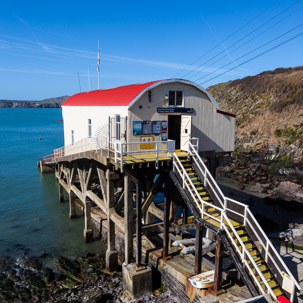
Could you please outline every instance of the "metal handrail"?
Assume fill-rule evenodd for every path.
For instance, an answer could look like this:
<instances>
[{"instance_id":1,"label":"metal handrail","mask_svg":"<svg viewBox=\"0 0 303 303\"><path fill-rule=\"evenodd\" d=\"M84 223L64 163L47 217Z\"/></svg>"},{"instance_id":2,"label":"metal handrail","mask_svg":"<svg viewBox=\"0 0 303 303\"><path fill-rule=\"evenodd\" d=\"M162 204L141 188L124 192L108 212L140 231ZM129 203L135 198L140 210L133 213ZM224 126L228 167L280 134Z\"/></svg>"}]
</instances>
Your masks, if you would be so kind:
<instances>
[{"instance_id":1,"label":"metal handrail","mask_svg":"<svg viewBox=\"0 0 303 303\"><path fill-rule=\"evenodd\" d=\"M256 270L267 289L274 299L276 299L275 295L264 276L263 276L254 260L236 232L225 211L231 212L243 218L243 224L248 227L254 232L265 251L265 259L266 263L270 259L281 276L282 276L282 270L286 272L292 279L299 290L301 289L300 286L291 273L280 256L275 249L273 245L269 240L250 210L248 206L238 201L225 197L221 190L209 172L206 166L198 154L195 147L189 140L188 150L189 154L194 160L204 179L210 178L212 182L206 182L221 205L223 209L220 209L222 226L226 231L230 238L233 245L241 258L242 262L248 269L261 292L264 293L263 289L252 272L250 267L245 258L247 256L251 264ZM228 207L227 202L233 203L243 207L243 212L238 212ZM238 246L234 241L232 236L230 233L230 229L234 233L242 249L240 250ZM271 253L269 253L269 247L270 247L281 264L281 266L278 266ZM257 231L259 231L265 239L265 244L260 237ZM248 220L248 216L252 219L256 229L254 227L252 223ZM203 218L204 213L200 214ZM222 198L218 197L218 193ZM177 155L174 160L178 158Z\"/></svg>"},{"instance_id":2,"label":"metal handrail","mask_svg":"<svg viewBox=\"0 0 303 303\"><path fill-rule=\"evenodd\" d=\"M155 144L157 148L148 150L129 151L127 147L127 146L140 145L145 144L142 142L122 142L118 140L115 143L115 162L117 165L120 160L120 167L122 172L123 170L123 158L129 154L135 154L139 155L141 154L152 153L150 152L156 153L156 157L146 157L146 154L143 158L138 157L135 159L141 160L152 159L156 159L156 167L158 170L159 164L159 160L160 156L164 156L158 154L162 152L167 153L167 156L172 157L171 153L175 151L174 144L174 140L160 141L151 141L146 143L151 144ZM160 144L167 144L167 148L165 149L161 149L159 148Z\"/></svg>"},{"instance_id":3,"label":"metal handrail","mask_svg":"<svg viewBox=\"0 0 303 303\"><path fill-rule=\"evenodd\" d=\"M248 214L249 214L258 230L262 235L266 241L266 243L263 243L256 230L251 223L249 226L256 235L257 235L258 239L265 251L265 259L269 257L269 254L270 256L272 261L276 266L279 273L282 277L282 272L281 268L277 265L275 261L272 257L268 252L268 248L271 247L273 252L280 262L282 266L284 271L290 276L299 290L301 289L300 285L299 284L293 276L292 274L281 257L277 252L270 240L268 238L250 210L248 206L238 201L225 197L225 196L220 189L219 189L222 196L225 201L229 201L233 203L237 204L243 207L244 211L244 214L238 213L236 214L241 216L244 217L244 221L247 225L247 218ZM192 145L190 141L189 142L189 151L192 155L191 149L193 152L199 160L205 170L205 171L209 172L206 166L200 157L196 150ZM215 183L215 181L210 173L209 173L217 188L219 188L216 181ZM225 207L224 209L232 212L234 211ZM212 188L211 184L210 185Z\"/></svg>"},{"instance_id":4,"label":"metal handrail","mask_svg":"<svg viewBox=\"0 0 303 303\"><path fill-rule=\"evenodd\" d=\"M200 211L204 210L203 211L204 214L205 210L205 205L212 207L219 211L221 213L222 210L218 207L209 203L208 202L203 200L199 194L196 188L193 184L185 169L176 153L174 153L173 158L174 159L173 164L173 166L174 172L176 168L177 169L179 173L180 177L181 176L181 172L179 167L176 164L176 160L177 162L181 168L182 172L183 188L183 190L185 186L188 187L190 193L193 199L197 205ZM217 220L219 219L215 217L208 213L206 213L207 215L220 223L221 223L221 220ZM199 204L197 203L196 199L197 196L202 205L202 210ZM196 195L196 198L194 195L190 189L188 185L188 183L191 185L191 189L192 188ZM186 178L188 182L189 183L184 182L186 181L185 178Z\"/></svg>"},{"instance_id":5,"label":"metal handrail","mask_svg":"<svg viewBox=\"0 0 303 303\"><path fill-rule=\"evenodd\" d=\"M245 245L237 233L225 212L225 210L212 204L206 202L206 201L202 200L197 191L185 169L177 155L174 152L173 163L173 168L175 172L176 167L179 175L182 179L183 189L187 183L185 181L187 180L190 184L193 190L196 194L202 204L202 209L197 202L196 198L190 189L189 191L194 201L198 206L199 210L200 210L202 219L204 218L204 214L214 219L220 223L220 228L225 230L230 238L233 245L236 249L241 258L242 263L247 267L252 275L252 270L247 262L245 257L247 256L253 266L259 275L262 281L265 285L271 295L276 299L276 297L274 293L267 282L267 281L263 275L247 249L246 249ZM212 207L218 210L220 214L221 219L219 219L206 212L205 213L205 208L203 204L207 204ZM241 252L238 246L235 242L231 234L230 229L239 242L242 249ZM262 293L265 293L261 285L258 280L254 277L256 283ZM179 164L182 170L182 175L180 170L176 164L176 162ZM228 228L227 227L225 222L227 222Z\"/></svg>"}]
</instances>

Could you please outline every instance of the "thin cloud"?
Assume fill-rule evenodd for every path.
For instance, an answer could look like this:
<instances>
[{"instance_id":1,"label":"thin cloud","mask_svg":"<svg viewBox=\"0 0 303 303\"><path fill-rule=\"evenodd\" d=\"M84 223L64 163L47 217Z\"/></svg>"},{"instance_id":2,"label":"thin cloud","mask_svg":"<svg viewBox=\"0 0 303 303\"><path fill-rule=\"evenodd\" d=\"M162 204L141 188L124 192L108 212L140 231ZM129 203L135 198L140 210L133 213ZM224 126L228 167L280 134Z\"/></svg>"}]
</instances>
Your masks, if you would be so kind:
<instances>
[{"instance_id":1,"label":"thin cloud","mask_svg":"<svg viewBox=\"0 0 303 303\"><path fill-rule=\"evenodd\" d=\"M6 39L0 40L0 49L9 49L18 51L18 56L29 56L43 54L47 53L49 55L43 59L48 60L66 60L74 62L78 60L79 58L92 60L96 60L97 52L90 51L73 48L68 48L50 44L42 43L36 40L29 40L17 37L10 37L10 40L6 35ZM163 68L178 70L184 69L189 71L194 70L206 73L212 72L217 73L221 73L226 70L217 70L213 67L197 66L196 65L190 66L186 64L171 62L155 60L141 59L114 55L103 53L101 53L101 62L116 62L122 64L137 64L145 66L153 66ZM230 75L234 75L236 73L231 71ZM44 58L40 56L40 60ZM22 18L22 20L26 23Z\"/></svg>"}]
</instances>

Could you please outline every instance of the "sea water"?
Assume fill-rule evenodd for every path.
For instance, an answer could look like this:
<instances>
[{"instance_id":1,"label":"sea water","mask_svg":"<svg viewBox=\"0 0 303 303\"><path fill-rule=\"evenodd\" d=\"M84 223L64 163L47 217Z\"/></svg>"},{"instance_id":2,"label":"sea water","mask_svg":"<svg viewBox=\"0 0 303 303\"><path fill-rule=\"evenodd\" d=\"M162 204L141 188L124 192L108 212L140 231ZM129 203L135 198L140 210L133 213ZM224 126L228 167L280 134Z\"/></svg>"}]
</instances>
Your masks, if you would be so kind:
<instances>
[{"instance_id":1,"label":"sea water","mask_svg":"<svg viewBox=\"0 0 303 303\"><path fill-rule=\"evenodd\" d=\"M54 174L47 174L41 175L36 163L41 157L52 153L53 149L63 146L63 126L61 109L42 109L0 108L0 255L15 257L25 254L34 255L39 255L43 253L71 256L81 255L86 252L104 253L104 246L99 239L89 244L84 243L83 239L84 217L80 216L72 221L68 217L68 201L59 204L58 193L58 185Z\"/></svg>"}]
</instances>

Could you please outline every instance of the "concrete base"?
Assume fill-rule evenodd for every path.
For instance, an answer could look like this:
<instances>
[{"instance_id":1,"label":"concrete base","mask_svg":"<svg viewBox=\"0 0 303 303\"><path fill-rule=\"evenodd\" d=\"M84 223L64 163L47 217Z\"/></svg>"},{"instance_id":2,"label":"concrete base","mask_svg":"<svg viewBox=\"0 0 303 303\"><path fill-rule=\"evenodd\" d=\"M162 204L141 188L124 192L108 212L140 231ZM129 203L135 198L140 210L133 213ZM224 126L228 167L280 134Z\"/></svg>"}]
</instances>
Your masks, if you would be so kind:
<instances>
[{"instance_id":1,"label":"concrete base","mask_svg":"<svg viewBox=\"0 0 303 303\"><path fill-rule=\"evenodd\" d=\"M114 250L114 251L107 250L106 253L106 267L107 271L112 272L116 271L118 260L118 252Z\"/></svg>"},{"instance_id":2,"label":"concrete base","mask_svg":"<svg viewBox=\"0 0 303 303\"><path fill-rule=\"evenodd\" d=\"M123 277L123 281L124 287L128 294L134 299L139 297L147 293L151 293L152 291L152 269L147 266L142 267L138 269L137 268L135 264L128 264L123 263L122 269Z\"/></svg>"},{"instance_id":3,"label":"concrete base","mask_svg":"<svg viewBox=\"0 0 303 303\"><path fill-rule=\"evenodd\" d=\"M87 243L93 241L93 233L92 229L91 229L84 230L84 234L83 232L85 242Z\"/></svg>"}]
</instances>

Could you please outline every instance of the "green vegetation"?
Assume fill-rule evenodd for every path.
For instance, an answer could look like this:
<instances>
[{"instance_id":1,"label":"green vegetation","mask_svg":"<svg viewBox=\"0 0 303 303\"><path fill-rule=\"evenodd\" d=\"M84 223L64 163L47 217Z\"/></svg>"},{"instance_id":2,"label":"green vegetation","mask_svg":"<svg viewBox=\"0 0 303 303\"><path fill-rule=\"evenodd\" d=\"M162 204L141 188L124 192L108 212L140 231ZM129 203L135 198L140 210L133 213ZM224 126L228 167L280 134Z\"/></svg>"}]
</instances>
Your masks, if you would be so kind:
<instances>
[{"instance_id":1,"label":"green vegetation","mask_svg":"<svg viewBox=\"0 0 303 303\"><path fill-rule=\"evenodd\" d=\"M288 144L291 144L297 141L298 140L300 140L300 145L302 144L303 136L303 128L302 126L295 128L293 128L289 126L284 129L276 129L275 134L275 136L279 138L283 138L287 139Z\"/></svg>"}]
</instances>

